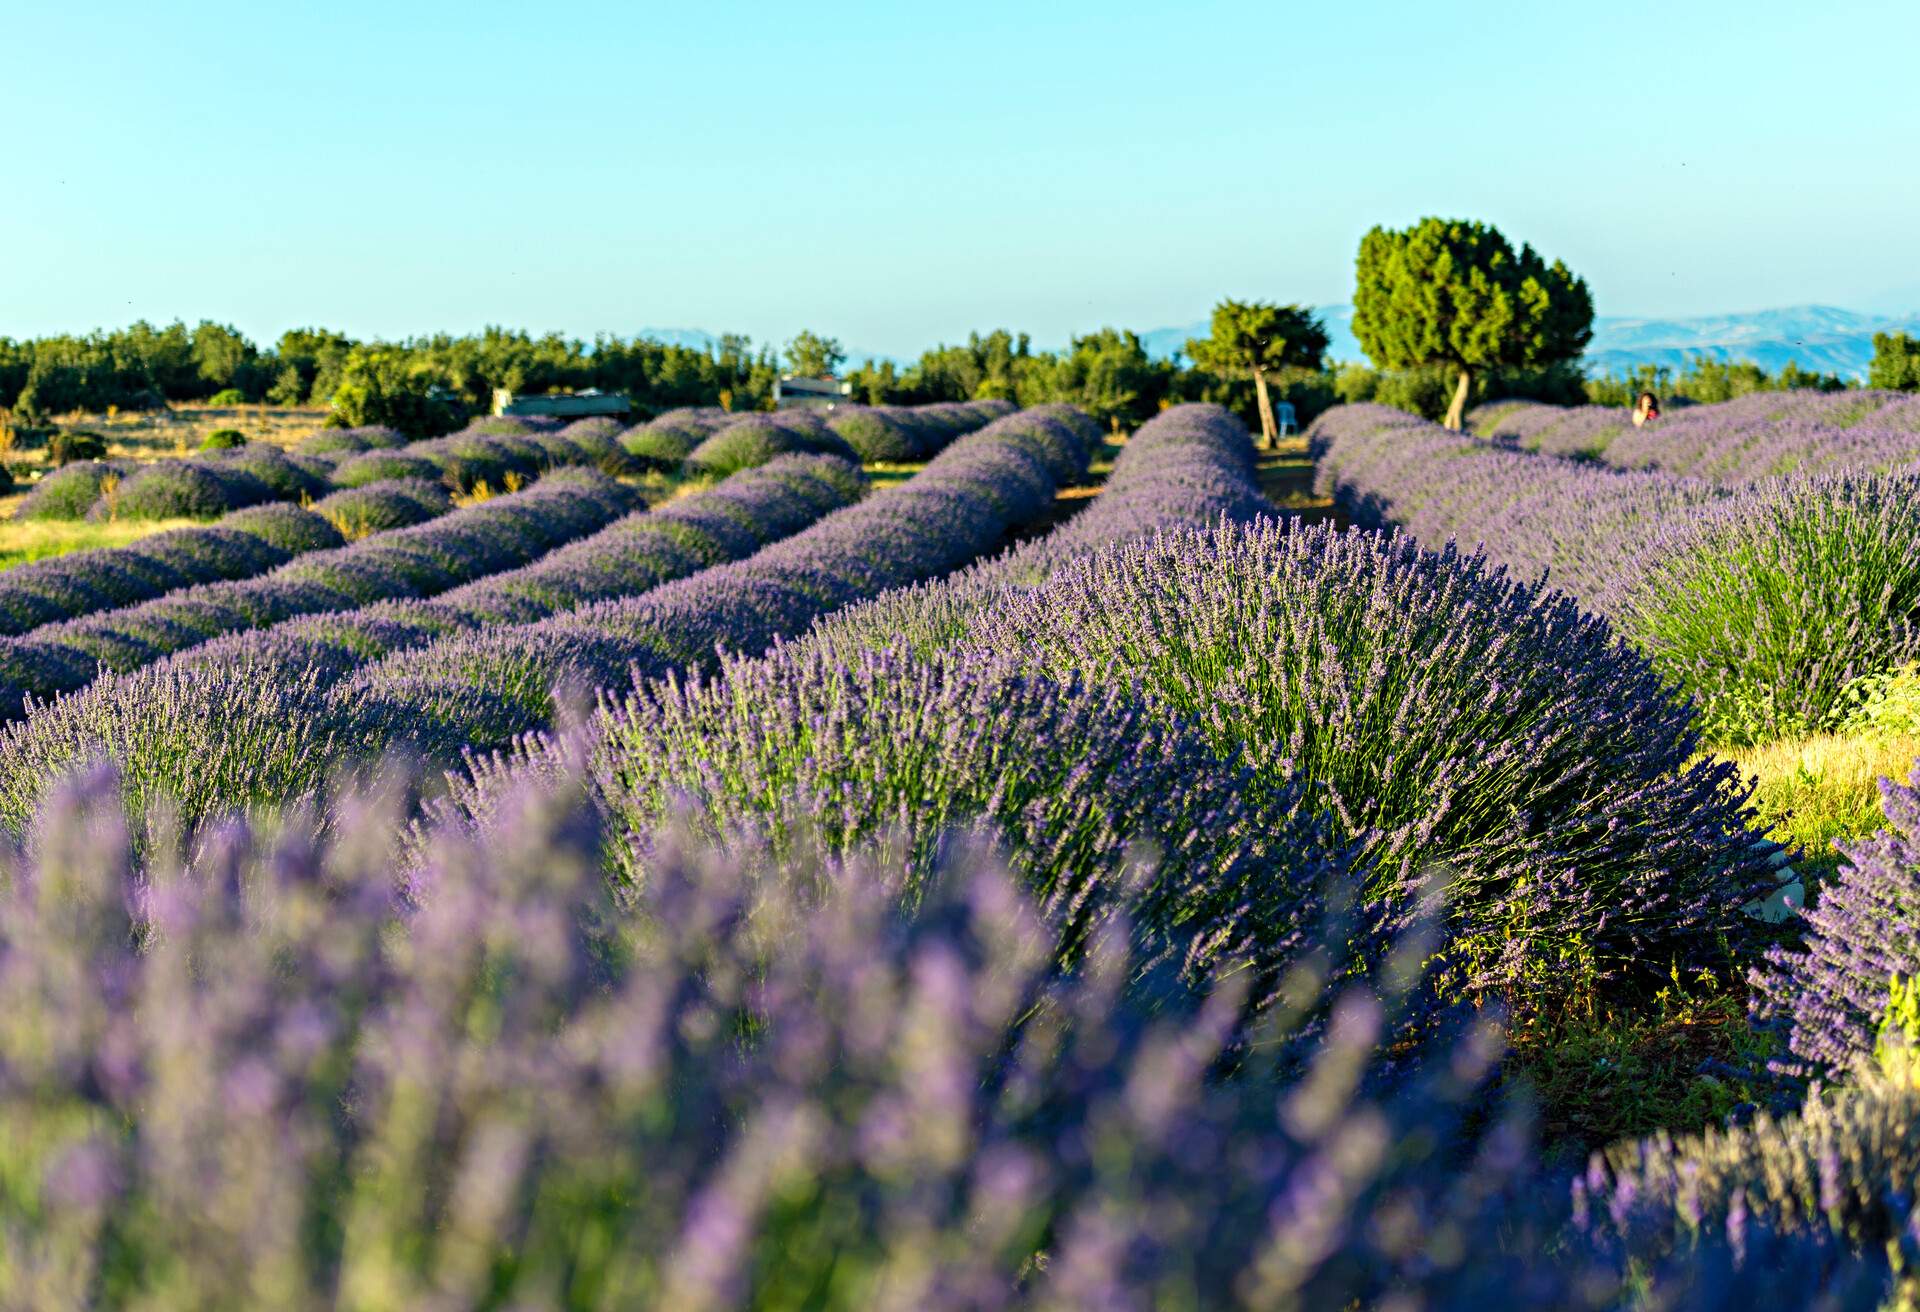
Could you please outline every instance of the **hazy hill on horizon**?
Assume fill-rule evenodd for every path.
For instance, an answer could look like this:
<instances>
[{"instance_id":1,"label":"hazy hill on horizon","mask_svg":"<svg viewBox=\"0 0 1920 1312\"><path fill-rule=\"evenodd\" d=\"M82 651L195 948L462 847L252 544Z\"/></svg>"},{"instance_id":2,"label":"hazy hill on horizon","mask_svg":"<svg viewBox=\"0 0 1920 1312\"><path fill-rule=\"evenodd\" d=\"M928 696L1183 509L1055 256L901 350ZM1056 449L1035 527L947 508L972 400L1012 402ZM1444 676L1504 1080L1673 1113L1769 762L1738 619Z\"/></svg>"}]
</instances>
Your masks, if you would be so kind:
<instances>
[{"instance_id":1,"label":"hazy hill on horizon","mask_svg":"<svg viewBox=\"0 0 1920 1312\"><path fill-rule=\"evenodd\" d=\"M1806 369L1863 379L1873 352L1871 337L1877 332L1902 331L1920 335L1920 312L1897 315L1876 314L1823 305L1803 305L1744 312L1687 317L1597 316L1593 341L1584 357L1590 372L1599 375L1621 374L1647 363L1679 369L1699 353L1723 360L1748 360L1774 373L1791 361ZM1327 325L1330 337L1329 358L1337 361L1365 361L1365 354L1351 332L1351 305L1316 306ZM1140 334L1147 351L1158 359L1181 353L1187 339L1206 335L1210 326L1205 319L1183 327L1167 327Z\"/></svg>"},{"instance_id":2,"label":"hazy hill on horizon","mask_svg":"<svg viewBox=\"0 0 1920 1312\"><path fill-rule=\"evenodd\" d=\"M1871 337L1877 332L1906 332L1920 336L1920 311L1897 314L1873 313L1828 305L1810 304L1740 312L1681 317L1597 316L1594 338L1584 360L1595 375L1623 374L1640 364L1651 364L1680 369L1699 353L1723 360L1747 360L1775 373L1791 361L1805 369L1863 380L1873 353ZM1364 362L1366 357L1351 329L1352 305L1315 306L1329 328L1331 361ZM1209 333L1207 319L1185 325L1160 327L1139 334L1151 357L1165 360L1184 353L1186 340ZM636 335L705 351L717 343L718 335L700 328L641 328ZM915 357L849 348L848 364L890 361L903 367Z\"/></svg>"}]
</instances>

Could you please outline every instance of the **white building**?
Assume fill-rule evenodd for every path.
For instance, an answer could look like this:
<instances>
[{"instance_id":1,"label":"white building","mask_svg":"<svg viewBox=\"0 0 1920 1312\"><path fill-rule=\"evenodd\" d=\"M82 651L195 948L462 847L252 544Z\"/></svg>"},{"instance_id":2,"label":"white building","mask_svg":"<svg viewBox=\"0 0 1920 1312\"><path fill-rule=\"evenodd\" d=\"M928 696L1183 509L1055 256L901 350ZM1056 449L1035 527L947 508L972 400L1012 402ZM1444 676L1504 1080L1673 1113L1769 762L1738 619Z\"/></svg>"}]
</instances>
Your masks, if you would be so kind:
<instances>
[{"instance_id":1,"label":"white building","mask_svg":"<svg viewBox=\"0 0 1920 1312\"><path fill-rule=\"evenodd\" d=\"M830 377L812 377L784 375L774 383L773 395L776 410L808 407L829 408L845 401L852 396L852 383Z\"/></svg>"}]
</instances>

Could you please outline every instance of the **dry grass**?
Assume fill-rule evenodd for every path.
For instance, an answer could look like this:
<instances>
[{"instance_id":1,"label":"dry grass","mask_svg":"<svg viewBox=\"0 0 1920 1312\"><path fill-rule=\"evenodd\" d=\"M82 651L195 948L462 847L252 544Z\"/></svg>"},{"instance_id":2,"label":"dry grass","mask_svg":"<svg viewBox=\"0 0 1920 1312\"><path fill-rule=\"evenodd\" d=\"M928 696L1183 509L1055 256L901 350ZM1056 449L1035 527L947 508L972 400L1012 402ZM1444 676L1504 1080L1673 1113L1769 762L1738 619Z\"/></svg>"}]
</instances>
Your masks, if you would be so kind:
<instances>
[{"instance_id":1,"label":"dry grass","mask_svg":"<svg viewBox=\"0 0 1920 1312\"><path fill-rule=\"evenodd\" d=\"M225 428L239 429L250 442L289 448L321 427L328 413L325 408L246 405L230 407L178 406L163 411L102 414L75 413L57 418L54 425L63 431L87 431L101 435L112 458L151 460L192 455L208 433ZM19 474L33 477L49 468L49 453L45 441L30 448L16 444L13 450L0 456Z\"/></svg>"}]
</instances>

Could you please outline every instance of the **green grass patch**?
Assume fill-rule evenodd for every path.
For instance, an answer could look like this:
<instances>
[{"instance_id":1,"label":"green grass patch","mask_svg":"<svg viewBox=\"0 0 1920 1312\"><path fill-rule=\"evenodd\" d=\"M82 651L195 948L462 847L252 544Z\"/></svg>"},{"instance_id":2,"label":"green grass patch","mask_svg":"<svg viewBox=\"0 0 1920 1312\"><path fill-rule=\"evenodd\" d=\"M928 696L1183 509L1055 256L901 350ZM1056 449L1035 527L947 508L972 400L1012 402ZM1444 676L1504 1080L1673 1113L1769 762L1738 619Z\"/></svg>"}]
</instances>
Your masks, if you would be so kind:
<instances>
[{"instance_id":1,"label":"green grass patch","mask_svg":"<svg viewBox=\"0 0 1920 1312\"><path fill-rule=\"evenodd\" d=\"M100 522L39 520L0 522L0 570L89 548L123 546L156 533L175 528L203 526L206 521L187 519Z\"/></svg>"},{"instance_id":2,"label":"green grass patch","mask_svg":"<svg viewBox=\"0 0 1920 1312\"><path fill-rule=\"evenodd\" d=\"M1884 826L1878 782L1883 776L1905 781L1920 756L1920 732L1870 732L1844 735L1822 735L1721 752L1755 783L1756 830L1779 842L1796 845L1808 854L1800 872L1812 883L1838 865L1834 841L1863 839Z\"/></svg>"},{"instance_id":3,"label":"green grass patch","mask_svg":"<svg viewBox=\"0 0 1920 1312\"><path fill-rule=\"evenodd\" d=\"M863 465L873 491L877 491L903 483L925 468L925 462L884 462Z\"/></svg>"},{"instance_id":4,"label":"green grass patch","mask_svg":"<svg viewBox=\"0 0 1920 1312\"><path fill-rule=\"evenodd\" d=\"M1760 1070L1773 1052L1771 1040L1749 1026L1745 984L1736 978L1700 971L1687 976L1675 969L1663 988L1602 997L1596 994L1552 1012L1531 1006L1518 1016L1506 1076L1527 1086L1539 1101L1543 1136L1550 1149L1577 1159L1607 1143L1668 1130L1678 1135L1719 1123L1739 1104L1758 1100L1756 1088L1720 1069L1701 1070L1703 1062L1740 1070Z\"/></svg>"}]
</instances>

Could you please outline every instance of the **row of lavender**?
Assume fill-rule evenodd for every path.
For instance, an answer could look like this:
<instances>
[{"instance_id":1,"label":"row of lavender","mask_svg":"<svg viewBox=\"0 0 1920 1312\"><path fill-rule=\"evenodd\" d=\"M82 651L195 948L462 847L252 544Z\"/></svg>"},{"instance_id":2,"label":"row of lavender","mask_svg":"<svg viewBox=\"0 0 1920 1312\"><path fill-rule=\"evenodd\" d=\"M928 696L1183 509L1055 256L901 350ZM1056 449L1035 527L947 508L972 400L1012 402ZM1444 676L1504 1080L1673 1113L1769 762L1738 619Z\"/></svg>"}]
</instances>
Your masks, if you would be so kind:
<instances>
[{"instance_id":1,"label":"row of lavender","mask_svg":"<svg viewBox=\"0 0 1920 1312\"><path fill-rule=\"evenodd\" d=\"M1920 462L1920 399L1896 391L1756 393L1724 403L1679 408L1640 428L1634 427L1626 410L1603 406L1565 408L1529 402L1495 402L1478 408L1468 416L1470 431L1490 440L1549 455L1596 460L1620 469L1649 469L1701 478L1727 487L1771 477L1821 472L1875 472L1910 467Z\"/></svg>"},{"instance_id":2,"label":"row of lavender","mask_svg":"<svg viewBox=\"0 0 1920 1312\"><path fill-rule=\"evenodd\" d=\"M412 443L386 427L320 431L291 453L270 446L250 445L183 460L76 462L44 477L15 512L20 519L125 519L206 518L269 501L313 502L335 491L404 479L438 482L461 494L483 486L497 493L558 467L591 466L613 475L680 469L718 477L790 452L823 453L866 462L925 459L954 438L1014 409L1008 402L982 402L906 408L837 407L825 417L809 411L738 415L716 410L676 411L630 430L609 417L587 418L562 427L526 417L484 418L449 436Z\"/></svg>"},{"instance_id":3,"label":"row of lavender","mask_svg":"<svg viewBox=\"0 0 1920 1312\"><path fill-rule=\"evenodd\" d=\"M1830 728L1871 683L1920 656L1920 471L1815 475L1759 482L1739 489L1654 470L1634 471L1492 446L1383 407L1357 406L1329 411L1312 430L1320 486L1364 526L1397 526L1430 547L1459 542L1522 577L1543 577L1609 620L1698 702L1702 725L1715 740L1740 744Z\"/></svg>"},{"instance_id":4,"label":"row of lavender","mask_svg":"<svg viewBox=\"0 0 1920 1312\"><path fill-rule=\"evenodd\" d=\"M711 669L720 650L755 653L802 632L818 618L860 600L956 569L997 546L1010 532L1049 516L1058 490L1082 479L1100 435L1096 424L1072 406L1042 406L1006 415L947 447L917 475L754 555L636 595L611 598L532 622L496 625L392 655L358 675L350 687L369 691L422 681L485 691L513 707L527 729L550 722L554 688L607 689L676 671ZM475 725L476 742L499 742L483 735Z\"/></svg>"},{"instance_id":5,"label":"row of lavender","mask_svg":"<svg viewBox=\"0 0 1920 1312\"><path fill-rule=\"evenodd\" d=\"M326 430L309 440L310 454L290 457L274 448L244 448L211 458L221 468L290 475L272 483L271 494L284 500L310 499L310 512L289 506L255 506L228 514L216 527L177 530L125 547L80 552L0 573L0 635L17 636L43 625L145 601L191 584L252 577L307 551L422 522L452 508L448 490L504 489L540 470L592 463L611 473L679 468L686 448L667 459L661 439L696 431L711 434L685 463L688 471L719 478L790 452L821 452L871 462L927 458L962 434L1012 410L1002 402L891 408L841 407L829 422L809 412L740 416L721 411L676 411L625 433L610 419L585 420L544 434L521 419L480 421L465 435L410 445L389 429ZM109 461L67 467L44 482L19 513L30 517L89 513L87 505L125 513L128 484L112 485L125 472ZM166 516L213 511L213 500L166 507ZM272 499L250 484L251 492L227 498L229 504ZM142 487L156 487L172 474L141 473ZM180 462L163 462L145 469L169 469Z\"/></svg>"},{"instance_id":6,"label":"row of lavender","mask_svg":"<svg viewBox=\"0 0 1920 1312\"><path fill-rule=\"evenodd\" d=\"M349 545L303 553L260 575L191 585L140 603L35 628L28 636L0 639L0 715L17 718L31 701L81 689L104 672L133 670L222 634L261 628L293 617L346 609L378 600L432 595L482 576L522 565L551 548L600 528L632 507L635 491L593 470L577 469L553 473L525 491L474 504L410 528L378 534Z\"/></svg>"},{"instance_id":7,"label":"row of lavender","mask_svg":"<svg viewBox=\"0 0 1920 1312\"><path fill-rule=\"evenodd\" d=\"M449 511L453 504L443 484L407 478L334 492L306 508L285 504L255 506L230 513L213 525L165 531L122 547L88 549L0 571L0 635L20 636L41 626L142 602L198 584L255 577L305 552L340 547L372 533L419 524Z\"/></svg>"},{"instance_id":8,"label":"row of lavender","mask_svg":"<svg viewBox=\"0 0 1920 1312\"><path fill-rule=\"evenodd\" d=\"M762 414L736 415L715 408L673 410L626 432L619 441L627 455L651 470L723 474L786 452L837 450L865 464L908 463L929 459L956 438L1014 410L1010 402L985 400L965 403L939 403L915 407L837 405L823 412L804 409Z\"/></svg>"},{"instance_id":9,"label":"row of lavender","mask_svg":"<svg viewBox=\"0 0 1920 1312\"><path fill-rule=\"evenodd\" d=\"M341 764L400 745L441 759L547 723L555 686L624 687L638 674L710 664L718 646L757 651L837 605L959 566L998 543L1009 529L1050 513L1056 487L1083 475L1098 428L1076 410L1048 407L1007 416L955 443L908 482L822 518L862 490L857 471L829 457L789 457L649 515L639 515L514 573L474 569L478 584L400 589L391 575L399 537L470 533L466 517L535 497L557 479L619 487L583 470L551 476L533 490L466 509L428 525L310 558L240 588L276 595L292 584L300 604L279 599L256 621L197 631L158 665L97 678L88 688L40 706L6 733L0 810L17 833L50 780L101 743L115 744L135 794L191 793L182 803L192 818L244 800L278 802ZM200 588L97 621L121 640L142 637L124 627L151 608L198 607ZM205 746L188 722L214 715L227 727ZM371 586L318 592L339 575ZM209 637L279 626L221 643Z\"/></svg>"},{"instance_id":10,"label":"row of lavender","mask_svg":"<svg viewBox=\"0 0 1920 1312\"><path fill-rule=\"evenodd\" d=\"M339 797L318 826L294 813L205 830L184 860L124 803L152 801L165 754L189 821L257 799L239 775L342 746L257 723L245 673L189 712L205 681L153 686L108 753L120 770L61 787L30 827L43 859L0 883L0 1151L16 1196L0 1280L19 1303L768 1306L1201 1306L1876 1307L1910 1248L1907 1141L1881 1133L1899 1101L1616 1160L1569 1187L1529 1159L1524 1113L1491 1096L1498 1032L1449 1022L1412 967L1472 953L1457 911L1442 938L1393 872L1464 865L1465 924L1511 933L1519 981L1568 970L1593 943L1660 964L1740 929L1738 905L1758 867L1712 766L1694 766L1686 716L1601 625L1476 563L1361 534L1256 522L1243 428L1188 409L1139 434L1113 476L1124 495L1000 578L1011 613L929 660L811 641L612 700L592 725L478 769L456 824L419 833L395 866L409 780ZM887 530L881 494L835 517L849 529L720 580L806 585L862 561L852 531ZM64 757L19 754L35 729L7 734L0 778L52 780L100 739L79 724ZM927 487L1010 505L1022 460ZM1001 856L954 837L978 820ZM1797 1188L1818 1165L1818 1207Z\"/></svg>"}]
</instances>

